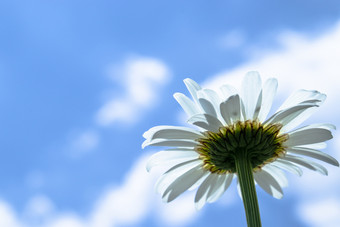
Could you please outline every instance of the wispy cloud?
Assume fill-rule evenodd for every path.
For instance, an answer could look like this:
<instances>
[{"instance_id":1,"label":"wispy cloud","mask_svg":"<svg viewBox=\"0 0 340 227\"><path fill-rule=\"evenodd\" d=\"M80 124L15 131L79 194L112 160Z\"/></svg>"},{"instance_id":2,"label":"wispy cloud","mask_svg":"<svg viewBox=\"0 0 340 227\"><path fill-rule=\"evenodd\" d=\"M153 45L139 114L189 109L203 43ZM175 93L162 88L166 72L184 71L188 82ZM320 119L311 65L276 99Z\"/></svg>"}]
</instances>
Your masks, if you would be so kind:
<instances>
[{"instance_id":1,"label":"wispy cloud","mask_svg":"<svg viewBox=\"0 0 340 227\"><path fill-rule=\"evenodd\" d=\"M158 59L147 57L136 57L127 59L122 63L108 67L108 75L112 83L120 86L120 93L115 92L115 95L106 100L104 104L94 113L95 122L88 130L81 130L71 133L68 146L66 147L67 153L73 157L77 157L94 150L100 144L100 127L107 126L114 126L115 123L123 123L126 125L130 125L136 123L141 119L144 112L156 105L161 89L170 80L170 71L164 62Z\"/></svg>"},{"instance_id":2,"label":"wispy cloud","mask_svg":"<svg viewBox=\"0 0 340 227\"><path fill-rule=\"evenodd\" d=\"M193 194L189 194L182 196L172 204L166 205L162 205L161 198L157 196L153 188L157 177L160 173L160 169L156 170L152 174L147 173L145 167L149 154L139 158L125 177L123 181L120 185L110 187L98 198L91 212L86 216L82 217L70 212L63 212L56 209L52 201L47 197L43 195L38 195L31 198L28 202L25 210L22 215L18 215L6 202L0 202L0 226L9 227L80 227L112 227L130 225L137 225L148 216L156 218L155 221L159 222L161 226L182 226L191 221L197 214L194 207L193 200ZM180 211L177 207L181 207Z\"/></svg>"},{"instance_id":3,"label":"wispy cloud","mask_svg":"<svg viewBox=\"0 0 340 227\"><path fill-rule=\"evenodd\" d=\"M72 213L65 213L67 214L63 214L58 217L57 217L50 222L45 225L42 226L47 227L87 227L87 226L79 217Z\"/></svg>"},{"instance_id":4,"label":"wispy cloud","mask_svg":"<svg viewBox=\"0 0 340 227\"><path fill-rule=\"evenodd\" d=\"M109 189L99 198L95 206L91 215L91 226L101 226L106 227L115 226L123 224L133 224L144 218L150 208L150 194L153 190L151 185L152 179L148 177L145 169L145 157L142 157L127 174L124 181L120 186Z\"/></svg>"},{"instance_id":5,"label":"wispy cloud","mask_svg":"<svg viewBox=\"0 0 340 227\"><path fill-rule=\"evenodd\" d=\"M23 213L23 218L25 219L25 223L30 225L31 226L37 226L42 223L46 222L51 218L53 217L55 210L54 204L53 203L47 196L39 194L32 197L27 203Z\"/></svg>"},{"instance_id":6,"label":"wispy cloud","mask_svg":"<svg viewBox=\"0 0 340 227\"><path fill-rule=\"evenodd\" d=\"M115 122L133 123L140 119L140 116L143 111L154 105L157 100L157 94L161 89L162 86L169 80L170 72L166 65L158 59L150 58L133 58L128 60L121 65L115 65L110 71L111 77L120 83L123 89L121 94L110 99L100 108L96 115L96 121L99 125L104 126L110 125Z\"/></svg>"},{"instance_id":7,"label":"wispy cloud","mask_svg":"<svg viewBox=\"0 0 340 227\"><path fill-rule=\"evenodd\" d=\"M9 227L23 227L18 220L18 218L16 214L12 208L11 209L10 205L3 201L0 201L0 226Z\"/></svg>"},{"instance_id":8,"label":"wispy cloud","mask_svg":"<svg viewBox=\"0 0 340 227\"><path fill-rule=\"evenodd\" d=\"M340 80L340 67L339 63L340 55L340 45L336 44L340 41L340 22L332 28L318 37L305 37L300 34L286 31L277 37L282 47L278 50L266 50L268 51L259 50L255 51L253 59L231 70L225 71L211 77L205 84L209 86L217 87L222 83L240 84L240 78L248 71L255 70L260 72L263 78L274 77L279 78L279 85L282 91L286 92L291 90L303 87L306 89L318 89L328 94L330 100L334 101L340 92L335 84L339 84Z\"/></svg>"},{"instance_id":9,"label":"wispy cloud","mask_svg":"<svg viewBox=\"0 0 340 227\"><path fill-rule=\"evenodd\" d=\"M92 212L89 216L89 226L94 227L98 226L105 227L132 225L137 225L147 217L149 216L156 217L161 226L179 226L189 222L195 217L196 213L193 203L193 197L189 195L181 197L176 203L165 206L161 204L161 198L157 196L153 188L157 177L160 173L161 169L156 170L152 173L147 173L145 166L149 155L144 156L140 157L132 168L126 175L124 180L121 185L107 190L97 201ZM182 207L179 213L178 207Z\"/></svg>"},{"instance_id":10,"label":"wispy cloud","mask_svg":"<svg viewBox=\"0 0 340 227\"><path fill-rule=\"evenodd\" d=\"M298 210L300 215L305 222L308 223L308 226L313 227L325 227L323 226L332 227L338 227L340 222L340 200L339 198L335 198L329 197L329 198L316 201L309 201L300 205Z\"/></svg>"}]
</instances>

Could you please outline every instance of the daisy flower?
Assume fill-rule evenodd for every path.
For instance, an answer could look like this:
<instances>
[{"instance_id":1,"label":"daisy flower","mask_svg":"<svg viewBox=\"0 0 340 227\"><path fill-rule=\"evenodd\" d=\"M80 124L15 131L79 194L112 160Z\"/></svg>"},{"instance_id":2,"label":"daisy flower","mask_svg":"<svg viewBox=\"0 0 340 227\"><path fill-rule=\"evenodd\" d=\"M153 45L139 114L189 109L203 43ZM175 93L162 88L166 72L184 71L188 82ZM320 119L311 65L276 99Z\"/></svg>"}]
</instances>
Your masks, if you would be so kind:
<instances>
[{"instance_id":1,"label":"daisy flower","mask_svg":"<svg viewBox=\"0 0 340 227\"><path fill-rule=\"evenodd\" d=\"M257 72L249 72L244 76L240 93L231 85L222 85L219 92L213 90L201 88L196 82L186 78L184 82L192 97L192 100L183 94L175 92L174 96L188 116L188 123L197 127L167 126L155 126L143 134L145 140L142 147L151 146L163 146L168 148L151 156L147 164L147 171L156 166L168 166L168 170L159 178L155 186L157 192L162 195L163 201L170 202L187 190L198 188L194 199L196 208L201 209L206 202L211 203L219 199L230 185L233 179L237 177L237 185L244 204L247 220L249 226L261 226L259 215L255 185L256 184L275 198L282 198L283 194L282 188L288 185L285 171L301 176L303 167L327 175L326 168L311 159L322 161L332 165L339 166L337 160L319 150L326 147L325 141L329 140L333 137L331 131L336 127L330 124L314 124L297 128L306 119L325 101L326 95L317 91L299 90L292 94L272 116L268 117L278 85L276 78L271 78L262 83L260 76Z\"/></svg>"}]
</instances>

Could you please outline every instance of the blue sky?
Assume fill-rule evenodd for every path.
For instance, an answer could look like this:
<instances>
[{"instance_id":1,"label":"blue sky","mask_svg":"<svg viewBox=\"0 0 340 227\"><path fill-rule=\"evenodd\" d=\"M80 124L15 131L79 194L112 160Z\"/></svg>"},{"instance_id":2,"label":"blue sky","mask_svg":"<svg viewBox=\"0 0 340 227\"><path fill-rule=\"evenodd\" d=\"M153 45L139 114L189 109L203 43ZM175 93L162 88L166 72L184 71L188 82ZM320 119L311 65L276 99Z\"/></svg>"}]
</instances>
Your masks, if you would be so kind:
<instances>
[{"instance_id":1,"label":"blue sky","mask_svg":"<svg viewBox=\"0 0 340 227\"><path fill-rule=\"evenodd\" d=\"M0 226L73 226L170 226L197 227L210 225L243 226L245 222L242 204L233 185L221 200L198 212L194 210L193 193L187 193L171 204L163 204L159 195L154 193L152 187L160 172L146 173L144 166L147 158L155 149L141 150L142 133L153 126L162 124L186 125L182 111L171 95L175 92L186 92L182 80L189 76L207 87L215 87L221 83L237 84L248 70L258 70L264 77L273 76L279 78L279 90L274 109L294 90L300 88L320 90L328 95L328 99L318 113L306 122L329 122L339 126L337 98L340 94L337 88L340 83L339 49L340 31L340 6L337 1L209 1L0 1L0 103L2 107L0 113L0 150L2 157L0 163ZM340 173L338 168L327 166L330 172L328 177L307 172L301 179L290 175L290 186L284 190L286 196L281 200L276 200L258 190L263 226L336 226L340 221L340 195L337 191ZM340 143L335 132L335 138L324 151L340 159L336 148ZM331 207L333 212L324 213L325 207Z\"/></svg>"}]
</instances>

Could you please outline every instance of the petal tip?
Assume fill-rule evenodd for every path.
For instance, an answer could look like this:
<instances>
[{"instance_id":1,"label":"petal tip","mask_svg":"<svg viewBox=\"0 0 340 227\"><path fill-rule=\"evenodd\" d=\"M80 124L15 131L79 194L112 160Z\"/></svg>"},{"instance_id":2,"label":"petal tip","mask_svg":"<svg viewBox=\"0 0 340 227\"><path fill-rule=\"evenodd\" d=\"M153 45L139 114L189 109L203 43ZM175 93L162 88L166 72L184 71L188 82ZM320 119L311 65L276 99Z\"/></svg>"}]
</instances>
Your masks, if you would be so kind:
<instances>
[{"instance_id":1,"label":"petal tip","mask_svg":"<svg viewBox=\"0 0 340 227\"><path fill-rule=\"evenodd\" d=\"M174 98L177 99L177 97L181 95L181 93L177 92L176 91L173 95Z\"/></svg>"},{"instance_id":2,"label":"petal tip","mask_svg":"<svg viewBox=\"0 0 340 227\"><path fill-rule=\"evenodd\" d=\"M278 199L282 199L283 198L283 194L279 194L281 195L276 195L275 198Z\"/></svg>"},{"instance_id":3,"label":"petal tip","mask_svg":"<svg viewBox=\"0 0 340 227\"><path fill-rule=\"evenodd\" d=\"M151 169L152 168L147 165L145 168L147 172L150 172Z\"/></svg>"},{"instance_id":4,"label":"petal tip","mask_svg":"<svg viewBox=\"0 0 340 227\"><path fill-rule=\"evenodd\" d=\"M147 139L149 136L149 130L145 132L144 132L142 136L143 136L143 138Z\"/></svg>"},{"instance_id":5,"label":"petal tip","mask_svg":"<svg viewBox=\"0 0 340 227\"><path fill-rule=\"evenodd\" d=\"M192 79L188 77L189 78L186 78L182 81L185 83L187 83L193 81Z\"/></svg>"},{"instance_id":6,"label":"petal tip","mask_svg":"<svg viewBox=\"0 0 340 227\"><path fill-rule=\"evenodd\" d=\"M143 150L146 146L150 145L149 144L149 141L147 140L145 140L142 144L141 146Z\"/></svg>"},{"instance_id":7,"label":"petal tip","mask_svg":"<svg viewBox=\"0 0 340 227\"><path fill-rule=\"evenodd\" d=\"M195 202L195 210L198 211L199 211L203 208L204 204L201 204L197 202Z\"/></svg>"}]
</instances>

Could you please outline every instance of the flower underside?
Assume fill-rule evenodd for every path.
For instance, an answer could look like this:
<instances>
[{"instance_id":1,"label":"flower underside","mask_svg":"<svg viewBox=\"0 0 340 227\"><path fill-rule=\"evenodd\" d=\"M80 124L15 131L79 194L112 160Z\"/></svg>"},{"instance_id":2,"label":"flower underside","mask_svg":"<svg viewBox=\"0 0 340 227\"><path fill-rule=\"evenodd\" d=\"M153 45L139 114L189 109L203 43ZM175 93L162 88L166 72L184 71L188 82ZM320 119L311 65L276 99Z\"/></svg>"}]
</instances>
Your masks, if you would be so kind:
<instances>
[{"instance_id":1,"label":"flower underside","mask_svg":"<svg viewBox=\"0 0 340 227\"><path fill-rule=\"evenodd\" d=\"M196 146L196 151L200 154L200 158L204 163L203 168L213 173L217 173L221 174L228 173L236 173L235 159L239 158L242 152L241 156L249 159L252 165L253 171L256 171L266 164L274 161L279 157L285 155L285 148L282 144L288 140L288 134L279 134L282 127L282 124L271 124L263 125L257 120L249 120L245 121L239 121L233 124L221 127L217 133L209 131L205 132L203 138L198 139L199 145Z\"/></svg>"}]
</instances>

